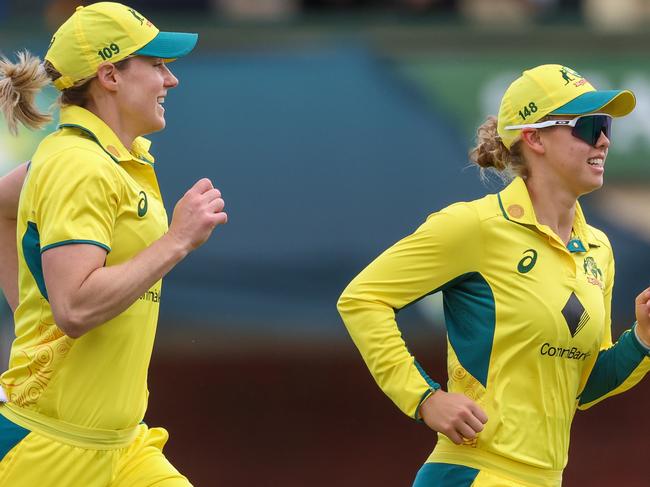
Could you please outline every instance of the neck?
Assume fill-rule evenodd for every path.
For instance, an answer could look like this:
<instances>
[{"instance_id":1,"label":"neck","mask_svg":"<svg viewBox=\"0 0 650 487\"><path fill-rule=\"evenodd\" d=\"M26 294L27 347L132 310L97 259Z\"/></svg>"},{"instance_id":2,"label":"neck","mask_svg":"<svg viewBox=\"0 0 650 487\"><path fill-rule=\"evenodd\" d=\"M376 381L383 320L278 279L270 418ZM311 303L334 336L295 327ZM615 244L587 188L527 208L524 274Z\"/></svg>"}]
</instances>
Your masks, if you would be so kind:
<instances>
[{"instance_id":1,"label":"neck","mask_svg":"<svg viewBox=\"0 0 650 487\"><path fill-rule=\"evenodd\" d=\"M136 137L129 129L128 125L118 110L116 104L111 101L107 102L103 99L98 100L90 100L85 107L87 109L103 120L114 132L127 150L130 150Z\"/></svg>"},{"instance_id":2,"label":"neck","mask_svg":"<svg viewBox=\"0 0 650 487\"><path fill-rule=\"evenodd\" d=\"M548 181L543 181L539 178L530 177L526 180L526 184L535 212L538 223L547 225L566 245L570 239L576 210L577 197L569 191L561 189L561 186L552 183Z\"/></svg>"}]
</instances>

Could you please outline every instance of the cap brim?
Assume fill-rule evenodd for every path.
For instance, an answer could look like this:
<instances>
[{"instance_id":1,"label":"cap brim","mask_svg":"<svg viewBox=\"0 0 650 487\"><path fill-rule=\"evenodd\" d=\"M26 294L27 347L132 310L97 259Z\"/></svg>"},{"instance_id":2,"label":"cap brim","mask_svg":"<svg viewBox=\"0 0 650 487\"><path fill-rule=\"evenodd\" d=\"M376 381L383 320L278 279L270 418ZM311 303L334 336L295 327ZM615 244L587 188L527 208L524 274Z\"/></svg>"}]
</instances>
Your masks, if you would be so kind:
<instances>
[{"instance_id":1,"label":"cap brim","mask_svg":"<svg viewBox=\"0 0 650 487\"><path fill-rule=\"evenodd\" d=\"M620 117L629 114L634 108L636 104L636 99L632 92L627 90L604 90L602 91L593 91L584 93L562 106L552 111L549 115L581 115L591 113L605 113L615 117Z\"/></svg>"},{"instance_id":2,"label":"cap brim","mask_svg":"<svg viewBox=\"0 0 650 487\"><path fill-rule=\"evenodd\" d=\"M166 59L174 59L182 57L190 53L196 45L198 38L198 34L193 33L159 32L158 35L147 44L133 53L137 55L156 57Z\"/></svg>"}]
</instances>

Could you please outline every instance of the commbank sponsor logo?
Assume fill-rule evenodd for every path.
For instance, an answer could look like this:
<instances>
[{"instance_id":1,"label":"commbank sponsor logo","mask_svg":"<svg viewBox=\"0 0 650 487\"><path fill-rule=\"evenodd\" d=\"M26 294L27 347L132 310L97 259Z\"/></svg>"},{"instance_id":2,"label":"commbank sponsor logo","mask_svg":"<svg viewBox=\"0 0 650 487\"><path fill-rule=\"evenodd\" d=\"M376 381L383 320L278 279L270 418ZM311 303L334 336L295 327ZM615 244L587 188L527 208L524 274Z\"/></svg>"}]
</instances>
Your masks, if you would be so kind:
<instances>
[{"instance_id":1,"label":"commbank sponsor logo","mask_svg":"<svg viewBox=\"0 0 650 487\"><path fill-rule=\"evenodd\" d=\"M147 301L156 303L160 303L161 301L161 294L159 290L157 289L153 289L146 292L141 296L140 295L139 300L143 301Z\"/></svg>"},{"instance_id":2,"label":"commbank sponsor logo","mask_svg":"<svg viewBox=\"0 0 650 487\"><path fill-rule=\"evenodd\" d=\"M591 352L585 352L575 347L566 348L554 346L547 342L542 345L540 349L540 355L555 358L571 360L586 360L591 354Z\"/></svg>"}]
</instances>

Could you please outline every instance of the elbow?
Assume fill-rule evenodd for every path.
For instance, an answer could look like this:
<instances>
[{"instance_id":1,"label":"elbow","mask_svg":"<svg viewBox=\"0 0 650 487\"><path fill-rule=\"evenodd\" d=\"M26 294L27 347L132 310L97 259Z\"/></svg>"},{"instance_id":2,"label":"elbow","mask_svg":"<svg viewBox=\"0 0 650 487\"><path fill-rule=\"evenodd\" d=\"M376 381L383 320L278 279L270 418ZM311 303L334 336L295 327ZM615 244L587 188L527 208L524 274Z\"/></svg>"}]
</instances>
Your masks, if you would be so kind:
<instances>
[{"instance_id":1,"label":"elbow","mask_svg":"<svg viewBox=\"0 0 650 487\"><path fill-rule=\"evenodd\" d=\"M60 330L67 336L74 339L80 338L82 336L89 330L88 323L80 313L70 309L56 310L52 308L55 323Z\"/></svg>"},{"instance_id":2,"label":"elbow","mask_svg":"<svg viewBox=\"0 0 650 487\"><path fill-rule=\"evenodd\" d=\"M349 309L349 306L351 299L346 289L339 298L336 305L338 313L344 321Z\"/></svg>"}]
</instances>

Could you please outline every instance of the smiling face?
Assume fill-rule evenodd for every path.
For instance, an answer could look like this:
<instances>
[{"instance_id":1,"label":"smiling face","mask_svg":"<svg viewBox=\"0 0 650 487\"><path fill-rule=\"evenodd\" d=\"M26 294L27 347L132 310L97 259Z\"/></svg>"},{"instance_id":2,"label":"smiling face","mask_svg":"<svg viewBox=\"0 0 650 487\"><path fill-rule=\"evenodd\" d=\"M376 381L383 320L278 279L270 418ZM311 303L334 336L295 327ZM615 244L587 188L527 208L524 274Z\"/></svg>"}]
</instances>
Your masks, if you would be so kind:
<instances>
[{"instance_id":1,"label":"smiling face","mask_svg":"<svg viewBox=\"0 0 650 487\"><path fill-rule=\"evenodd\" d=\"M178 85L178 80L171 72L161 58L137 56L129 60L128 65L120 71L120 75L127 89L120 90L118 97L123 123L128 127L128 131L137 136L149 134L161 130L165 127L165 123L163 103L168 90Z\"/></svg>"},{"instance_id":2,"label":"smiling face","mask_svg":"<svg viewBox=\"0 0 650 487\"><path fill-rule=\"evenodd\" d=\"M537 173L543 172L544 179L557 187L562 187L576 198L600 188L603 184L605 163L610 143L609 139L602 133L594 146L572 135L570 127L557 126L537 130L544 149L544 164L536 168Z\"/></svg>"}]
</instances>

